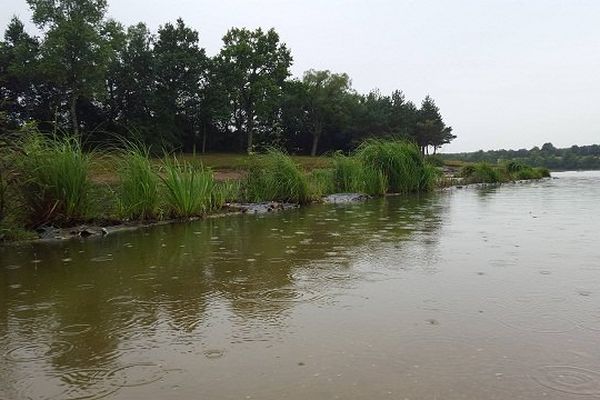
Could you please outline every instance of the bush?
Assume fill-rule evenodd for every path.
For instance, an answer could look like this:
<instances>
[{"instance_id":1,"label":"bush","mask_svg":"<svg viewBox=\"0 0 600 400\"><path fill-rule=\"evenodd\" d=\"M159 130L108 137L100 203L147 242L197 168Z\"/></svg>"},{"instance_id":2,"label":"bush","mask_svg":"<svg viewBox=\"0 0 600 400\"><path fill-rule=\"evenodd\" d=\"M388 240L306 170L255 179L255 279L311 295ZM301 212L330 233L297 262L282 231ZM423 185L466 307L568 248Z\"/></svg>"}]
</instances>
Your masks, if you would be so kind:
<instances>
[{"instance_id":1,"label":"bush","mask_svg":"<svg viewBox=\"0 0 600 400\"><path fill-rule=\"evenodd\" d=\"M197 167L187 162L180 163L175 156L172 160L168 159L163 164L163 171L164 175L160 177L164 184L166 190L165 197L165 206L167 214L172 217L179 218L187 218L201 215L211 210L216 208L213 196L215 185L214 177L212 172L201 167Z\"/></svg>"},{"instance_id":2,"label":"bush","mask_svg":"<svg viewBox=\"0 0 600 400\"><path fill-rule=\"evenodd\" d=\"M266 154L259 156L255 156L250 163L247 177L244 183L245 196L246 200L255 202L266 201L279 201L299 203L301 204L308 203L311 199L307 179L296 163L286 154L278 150L271 149Z\"/></svg>"},{"instance_id":3,"label":"bush","mask_svg":"<svg viewBox=\"0 0 600 400\"><path fill-rule=\"evenodd\" d=\"M499 170L491 165L484 162L468 165L462 168L461 172L461 176L469 183L495 183L502 182L503 180Z\"/></svg>"},{"instance_id":4,"label":"bush","mask_svg":"<svg viewBox=\"0 0 600 400\"><path fill-rule=\"evenodd\" d=\"M45 138L38 134L33 134L26 139L23 148L25 155L19 163L24 176L23 199L27 209L28 225L34 227L49 223L63 224L79 221L89 216L91 204L89 195L91 187L91 182L89 178L90 154L84 153L78 140L70 137L60 138Z\"/></svg>"},{"instance_id":5,"label":"bush","mask_svg":"<svg viewBox=\"0 0 600 400\"><path fill-rule=\"evenodd\" d=\"M125 218L142 220L156 217L159 204L159 189L160 179L153 169L150 161L148 149L143 147L129 144L127 150L119 157L119 170L120 182L118 190L118 206L120 215Z\"/></svg>"},{"instance_id":6,"label":"bush","mask_svg":"<svg viewBox=\"0 0 600 400\"><path fill-rule=\"evenodd\" d=\"M380 140L372 139L362 143L357 150L356 155L365 167L370 167L379 171L386 177L387 183L387 191L401 193L415 192L432 189L435 181L435 176L432 169L424 163L422 156L417 146L409 142L398 140Z\"/></svg>"}]
</instances>

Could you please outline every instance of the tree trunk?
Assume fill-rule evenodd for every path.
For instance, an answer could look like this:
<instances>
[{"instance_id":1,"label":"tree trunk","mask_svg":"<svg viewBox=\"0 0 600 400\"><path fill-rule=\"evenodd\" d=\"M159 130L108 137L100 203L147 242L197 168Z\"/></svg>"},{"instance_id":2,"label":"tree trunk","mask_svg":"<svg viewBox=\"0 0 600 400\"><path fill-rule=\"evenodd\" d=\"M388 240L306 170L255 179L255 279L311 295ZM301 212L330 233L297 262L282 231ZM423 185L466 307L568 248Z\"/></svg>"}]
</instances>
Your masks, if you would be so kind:
<instances>
[{"instance_id":1,"label":"tree trunk","mask_svg":"<svg viewBox=\"0 0 600 400\"><path fill-rule=\"evenodd\" d=\"M206 150L207 134L206 122L203 125L203 129L202 146L202 154L205 154Z\"/></svg>"},{"instance_id":2,"label":"tree trunk","mask_svg":"<svg viewBox=\"0 0 600 400\"><path fill-rule=\"evenodd\" d=\"M311 152L311 156L316 156L317 152L319 139L320 135L313 135L313 139Z\"/></svg>"},{"instance_id":3,"label":"tree trunk","mask_svg":"<svg viewBox=\"0 0 600 400\"><path fill-rule=\"evenodd\" d=\"M316 156L318 148L318 143L323 130L323 125L320 120L318 120L313 127L312 132L313 140L311 152L311 156Z\"/></svg>"},{"instance_id":4,"label":"tree trunk","mask_svg":"<svg viewBox=\"0 0 600 400\"><path fill-rule=\"evenodd\" d=\"M77 114L77 105L78 95L74 94L73 95L71 100L70 111L72 124L74 136L79 139L79 124Z\"/></svg>"},{"instance_id":5,"label":"tree trunk","mask_svg":"<svg viewBox=\"0 0 600 400\"><path fill-rule=\"evenodd\" d=\"M253 124L253 116L249 113L248 112L247 133L247 154L252 154L253 150L253 129L254 131Z\"/></svg>"}]
</instances>

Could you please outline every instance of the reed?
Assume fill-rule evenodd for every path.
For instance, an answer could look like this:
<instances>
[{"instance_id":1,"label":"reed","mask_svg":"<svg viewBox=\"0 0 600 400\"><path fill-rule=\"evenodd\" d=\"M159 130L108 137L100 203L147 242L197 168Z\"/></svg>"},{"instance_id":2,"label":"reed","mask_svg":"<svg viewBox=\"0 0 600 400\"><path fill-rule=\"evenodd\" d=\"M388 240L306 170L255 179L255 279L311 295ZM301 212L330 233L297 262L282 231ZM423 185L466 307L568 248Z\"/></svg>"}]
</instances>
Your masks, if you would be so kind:
<instances>
[{"instance_id":1,"label":"reed","mask_svg":"<svg viewBox=\"0 0 600 400\"><path fill-rule=\"evenodd\" d=\"M252 158L248 167L248 174L243 184L244 188L245 199L252 202L269 201L280 201L304 204L312 201L306 176L295 162L286 154L278 150L270 149L265 155L255 156Z\"/></svg>"},{"instance_id":2,"label":"reed","mask_svg":"<svg viewBox=\"0 0 600 400\"><path fill-rule=\"evenodd\" d=\"M176 218L186 218L202 215L216 208L214 203L213 194L215 187L214 177L212 171L201 167L195 166L188 162L181 162L174 156L171 158L167 158L163 163L160 178L164 184L165 192L164 206L167 215Z\"/></svg>"},{"instance_id":3,"label":"reed","mask_svg":"<svg viewBox=\"0 0 600 400\"><path fill-rule=\"evenodd\" d=\"M426 166L420 153L418 148L415 144L401 140L391 140L371 139L362 143L356 151L356 155L365 167L370 167L379 171L386 177L387 183L387 192L404 193L415 192L429 190L435 185L435 175L432 170L433 166Z\"/></svg>"},{"instance_id":4,"label":"reed","mask_svg":"<svg viewBox=\"0 0 600 400\"><path fill-rule=\"evenodd\" d=\"M32 134L26 139L23 145L24 157L18 162L24 178L23 187L23 200L27 210L28 226L35 227L50 223L59 224L67 224L82 220L89 216L91 205L90 197L91 183L89 176L90 164L92 153L84 152L78 139L70 137L56 138L47 138L37 134Z\"/></svg>"},{"instance_id":5,"label":"reed","mask_svg":"<svg viewBox=\"0 0 600 400\"><path fill-rule=\"evenodd\" d=\"M154 170L150 158L149 151L146 147L129 143L117 159L117 163L119 166L119 176L120 180L117 192L117 200L119 213L122 218L139 220L152 219L157 217L160 195L160 180L157 174Z\"/></svg>"}]
</instances>

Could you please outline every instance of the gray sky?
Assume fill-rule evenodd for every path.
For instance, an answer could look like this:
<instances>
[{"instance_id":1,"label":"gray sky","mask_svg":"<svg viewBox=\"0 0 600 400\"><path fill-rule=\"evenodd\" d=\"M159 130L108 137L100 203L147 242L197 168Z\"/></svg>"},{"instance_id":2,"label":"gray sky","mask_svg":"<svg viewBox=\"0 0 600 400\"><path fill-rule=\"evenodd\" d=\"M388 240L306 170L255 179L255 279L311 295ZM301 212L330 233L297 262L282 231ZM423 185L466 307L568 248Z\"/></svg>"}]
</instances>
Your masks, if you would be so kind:
<instances>
[{"instance_id":1,"label":"gray sky","mask_svg":"<svg viewBox=\"0 0 600 400\"><path fill-rule=\"evenodd\" d=\"M557 147L600 142L600 0L529 0L517 1L503 0L440 1L350 0L109 0L109 15L127 25L144 20L154 32L159 25L182 16L185 22L200 32L201 42L211 56L219 50L223 34L232 26L275 28L291 49L294 57L293 73L298 76L309 67L349 73L355 88L362 93L376 87L386 94L401 88L410 100L418 103L429 93L438 103L447 124L451 125L459 138L444 151L471 151L483 149L534 147L550 140ZM25 0L0 0L0 27L3 31L11 16L16 14L26 21L30 15Z\"/></svg>"}]
</instances>

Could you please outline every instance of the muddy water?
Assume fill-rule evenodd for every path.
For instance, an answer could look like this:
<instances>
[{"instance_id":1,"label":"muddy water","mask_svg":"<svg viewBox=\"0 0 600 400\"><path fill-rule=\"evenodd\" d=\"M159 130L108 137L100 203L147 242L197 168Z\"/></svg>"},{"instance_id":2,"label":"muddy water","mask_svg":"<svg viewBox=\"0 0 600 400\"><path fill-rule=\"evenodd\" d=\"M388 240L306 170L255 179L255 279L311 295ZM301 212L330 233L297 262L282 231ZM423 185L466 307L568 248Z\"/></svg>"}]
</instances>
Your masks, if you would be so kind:
<instances>
[{"instance_id":1,"label":"muddy water","mask_svg":"<svg viewBox=\"0 0 600 400\"><path fill-rule=\"evenodd\" d=\"M231 217L111 235L97 240L0 248L0 399L475 399L591 399L600 397L600 173L562 173L552 180L484 189L460 189L424 197L395 197L358 204L314 206L273 215Z\"/></svg>"}]
</instances>

